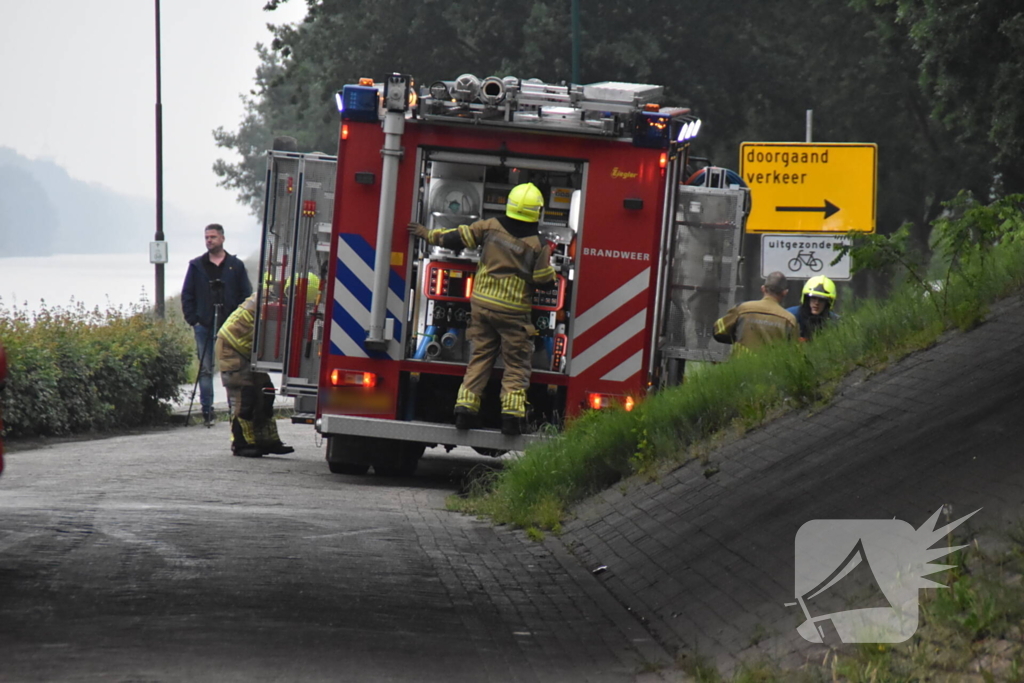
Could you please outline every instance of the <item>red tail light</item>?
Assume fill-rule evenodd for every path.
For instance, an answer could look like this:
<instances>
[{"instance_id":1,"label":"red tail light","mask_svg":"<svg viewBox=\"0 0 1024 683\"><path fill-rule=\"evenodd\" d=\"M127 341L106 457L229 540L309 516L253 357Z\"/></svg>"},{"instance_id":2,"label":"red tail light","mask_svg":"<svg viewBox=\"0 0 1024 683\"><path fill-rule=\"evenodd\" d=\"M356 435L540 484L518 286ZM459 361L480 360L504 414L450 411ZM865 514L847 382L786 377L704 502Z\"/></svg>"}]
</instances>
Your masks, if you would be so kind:
<instances>
[{"instance_id":1,"label":"red tail light","mask_svg":"<svg viewBox=\"0 0 1024 683\"><path fill-rule=\"evenodd\" d=\"M629 396L615 395L595 393L589 393L587 396L587 405L592 409L597 410L609 408L618 405L623 407L627 412L632 411L636 403L635 397Z\"/></svg>"},{"instance_id":2,"label":"red tail light","mask_svg":"<svg viewBox=\"0 0 1024 683\"><path fill-rule=\"evenodd\" d=\"M337 369L331 371L330 379L332 386L361 386L367 388L374 388L377 384L377 377L376 373L348 371Z\"/></svg>"}]
</instances>

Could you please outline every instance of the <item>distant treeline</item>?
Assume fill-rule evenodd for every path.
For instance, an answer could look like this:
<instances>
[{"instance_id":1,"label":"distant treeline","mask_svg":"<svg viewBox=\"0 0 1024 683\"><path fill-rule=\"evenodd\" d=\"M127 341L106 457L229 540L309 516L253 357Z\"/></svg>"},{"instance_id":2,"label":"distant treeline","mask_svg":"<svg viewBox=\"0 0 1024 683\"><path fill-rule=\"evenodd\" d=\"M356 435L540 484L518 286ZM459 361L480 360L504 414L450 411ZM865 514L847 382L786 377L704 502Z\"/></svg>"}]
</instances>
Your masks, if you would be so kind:
<instances>
[{"instance_id":1,"label":"distant treeline","mask_svg":"<svg viewBox=\"0 0 1024 683\"><path fill-rule=\"evenodd\" d=\"M65 169L51 161L29 159L8 148L0 147L0 257L25 256L47 256L55 254L146 253L155 233L155 202L151 199L128 196L102 186L72 178ZM165 205L165 223L169 239L191 224L190 250L202 251L202 223L187 218L172 207Z\"/></svg>"}]
</instances>

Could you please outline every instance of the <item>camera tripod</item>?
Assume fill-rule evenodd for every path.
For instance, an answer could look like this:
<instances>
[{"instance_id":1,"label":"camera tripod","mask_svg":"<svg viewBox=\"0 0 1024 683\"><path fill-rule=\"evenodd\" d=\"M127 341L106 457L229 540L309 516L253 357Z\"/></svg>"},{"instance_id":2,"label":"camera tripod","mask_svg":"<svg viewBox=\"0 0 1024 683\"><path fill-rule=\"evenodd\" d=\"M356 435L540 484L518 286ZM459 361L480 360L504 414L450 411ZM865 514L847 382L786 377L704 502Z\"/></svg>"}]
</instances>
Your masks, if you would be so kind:
<instances>
[{"instance_id":1,"label":"camera tripod","mask_svg":"<svg viewBox=\"0 0 1024 683\"><path fill-rule=\"evenodd\" d=\"M200 358L199 367L192 391L185 422L186 426L190 424L190 419L197 388L203 373L203 367L209 354L211 361L211 383L212 381L212 369L213 363L212 358L214 339L218 332L223 308L223 281L214 279L210 284L214 301L213 306L214 310L213 323L209 330ZM204 416L205 427L212 427L212 422Z\"/></svg>"}]
</instances>

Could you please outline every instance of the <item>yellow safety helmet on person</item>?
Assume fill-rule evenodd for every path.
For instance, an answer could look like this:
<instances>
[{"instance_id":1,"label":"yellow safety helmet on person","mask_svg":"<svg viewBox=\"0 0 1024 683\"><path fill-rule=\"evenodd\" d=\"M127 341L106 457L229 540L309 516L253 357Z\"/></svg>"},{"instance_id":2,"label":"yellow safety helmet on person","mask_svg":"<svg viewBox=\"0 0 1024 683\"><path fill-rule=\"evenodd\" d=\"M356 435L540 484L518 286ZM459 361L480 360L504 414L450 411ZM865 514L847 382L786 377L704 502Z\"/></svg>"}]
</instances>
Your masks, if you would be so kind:
<instances>
[{"instance_id":1,"label":"yellow safety helmet on person","mask_svg":"<svg viewBox=\"0 0 1024 683\"><path fill-rule=\"evenodd\" d=\"M316 298L320 285L320 278L315 274L310 271L307 275L307 295L306 293L307 303L312 303ZM288 296L291 286L291 277L286 279L284 287L285 295Z\"/></svg>"},{"instance_id":2,"label":"yellow safety helmet on person","mask_svg":"<svg viewBox=\"0 0 1024 683\"><path fill-rule=\"evenodd\" d=\"M506 215L511 218L527 222L539 222L544 201L541 191L532 183L523 183L513 188L509 193L506 206Z\"/></svg>"},{"instance_id":3,"label":"yellow safety helmet on person","mask_svg":"<svg viewBox=\"0 0 1024 683\"><path fill-rule=\"evenodd\" d=\"M806 302L809 297L820 298L826 300L830 308L834 306L837 296L837 289L835 283L829 278L825 276L815 276L806 282L802 291L802 301Z\"/></svg>"},{"instance_id":4,"label":"yellow safety helmet on person","mask_svg":"<svg viewBox=\"0 0 1024 683\"><path fill-rule=\"evenodd\" d=\"M320 278L313 272L307 273L307 302L312 303L316 298L321 282ZM275 280L270 272L265 272L263 278L263 292L265 296L273 297L277 295L277 291L274 285ZM291 275L285 281L283 285L283 290L284 296L289 296L291 288Z\"/></svg>"}]
</instances>

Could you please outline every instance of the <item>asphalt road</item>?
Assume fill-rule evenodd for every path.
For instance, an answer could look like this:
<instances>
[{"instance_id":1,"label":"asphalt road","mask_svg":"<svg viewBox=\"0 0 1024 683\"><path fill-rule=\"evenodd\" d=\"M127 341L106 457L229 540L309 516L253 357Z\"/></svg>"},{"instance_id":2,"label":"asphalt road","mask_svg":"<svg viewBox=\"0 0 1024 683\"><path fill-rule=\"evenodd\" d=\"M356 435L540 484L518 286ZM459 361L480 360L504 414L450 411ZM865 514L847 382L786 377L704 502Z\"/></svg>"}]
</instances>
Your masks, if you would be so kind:
<instances>
[{"instance_id":1,"label":"asphalt road","mask_svg":"<svg viewBox=\"0 0 1024 683\"><path fill-rule=\"evenodd\" d=\"M330 475L311 427L279 422L284 440L298 447L295 454L250 460L228 455L228 426L186 427L101 440L64 443L10 453L0 484L0 681L629 681L664 675L643 672L664 653L638 624L556 541L531 542L518 532L444 510L444 498L457 490L470 468L492 466L498 461L469 454L430 450L413 479Z\"/></svg>"}]
</instances>

